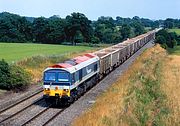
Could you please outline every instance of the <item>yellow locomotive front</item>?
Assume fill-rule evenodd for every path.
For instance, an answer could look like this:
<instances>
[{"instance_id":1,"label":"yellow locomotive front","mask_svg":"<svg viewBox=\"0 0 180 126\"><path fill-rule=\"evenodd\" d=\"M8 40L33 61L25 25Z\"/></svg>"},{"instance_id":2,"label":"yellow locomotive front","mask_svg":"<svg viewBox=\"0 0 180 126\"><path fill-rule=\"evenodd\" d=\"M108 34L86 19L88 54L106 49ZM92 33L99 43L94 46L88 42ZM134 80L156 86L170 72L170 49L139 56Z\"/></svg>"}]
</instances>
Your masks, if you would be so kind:
<instances>
[{"instance_id":1,"label":"yellow locomotive front","mask_svg":"<svg viewBox=\"0 0 180 126\"><path fill-rule=\"evenodd\" d=\"M60 99L64 98L68 99L70 96L70 89L71 81L70 77L71 79L71 74L68 72L64 70L60 69L50 68L52 69L48 69L44 71L43 83L45 84L43 85L44 91L44 96L46 99L51 98L60 98Z\"/></svg>"},{"instance_id":2,"label":"yellow locomotive front","mask_svg":"<svg viewBox=\"0 0 180 126\"><path fill-rule=\"evenodd\" d=\"M80 56L70 60L66 61L63 63L56 64L47 68L44 72L44 76L43 78L44 86L43 84L44 90L44 98L46 98L46 100L54 99L56 99L52 101L61 101L64 99L69 103L71 103L76 100L83 94L85 93L87 89L89 89L98 78L99 70L99 57L93 54L85 54L84 56Z\"/></svg>"}]
</instances>

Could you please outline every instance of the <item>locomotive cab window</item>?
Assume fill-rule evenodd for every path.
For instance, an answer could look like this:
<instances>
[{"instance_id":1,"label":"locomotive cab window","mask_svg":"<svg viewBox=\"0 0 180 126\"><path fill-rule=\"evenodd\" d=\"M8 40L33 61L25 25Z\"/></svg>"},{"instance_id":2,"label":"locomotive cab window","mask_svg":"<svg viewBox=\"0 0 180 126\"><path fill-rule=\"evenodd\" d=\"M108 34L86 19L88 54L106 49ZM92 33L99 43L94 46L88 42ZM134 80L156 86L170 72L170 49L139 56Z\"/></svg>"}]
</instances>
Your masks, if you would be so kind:
<instances>
[{"instance_id":1,"label":"locomotive cab window","mask_svg":"<svg viewBox=\"0 0 180 126\"><path fill-rule=\"evenodd\" d=\"M65 72L59 72L58 75L58 81L61 82L68 82L69 80L69 73Z\"/></svg>"},{"instance_id":2,"label":"locomotive cab window","mask_svg":"<svg viewBox=\"0 0 180 126\"><path fill-rule=\"evenodd\" d=\"M56 79L56 73L52 72L48 72L44 74L44 80L47 81L55 81Z\"/></svg>"}]
</instances>

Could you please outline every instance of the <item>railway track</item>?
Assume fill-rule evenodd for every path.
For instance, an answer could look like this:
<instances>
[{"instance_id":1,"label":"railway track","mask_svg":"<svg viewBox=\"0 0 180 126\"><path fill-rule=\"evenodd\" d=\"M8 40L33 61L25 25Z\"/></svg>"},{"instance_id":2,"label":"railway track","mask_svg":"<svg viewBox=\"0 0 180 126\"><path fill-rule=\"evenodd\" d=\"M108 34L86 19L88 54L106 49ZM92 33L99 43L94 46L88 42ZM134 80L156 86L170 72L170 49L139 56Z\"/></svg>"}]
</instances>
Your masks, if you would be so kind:
<instances>
[{"instance_id":1,"label":"railway track","mask_svg":"<svg viewBox=\"0 0 180 126\"><path fill-rule=\"evenodd\" d=\"M25 99L22 100L17 103L13 104L2 110L1 109L0 116L0 125L14 117L20 113L24 111L30 107L36 104L37 104L43 100L43 98L41 92L42 91L39 91L35 93L30 96L25 98Z\"/></svg>"},{"instance_id":2,"label":"railway track","mask_svg":"<svg viewBox=\"0 0 180 126\"><path fill-rule=\"evenodd\" d=\"M52 105L49 105L48 107L38 113L28 120L24 122L21 126L24 126L29 124L30 125L32 121L36 119L44 113L49 110Z\"/></svg>"},{"instance_id":3,"label":"railway track","mask_svg":"<svg viewBox=\"0 0 180 126\"><path fill-rule=\"evenodd\" d=\"M40 126L38 125L45 126L55 119L60 113L61 115L61 111L62 112L66 109L57 109L49 107L51 106L51 105L45 109L34 116L30 119L23 123L21 126L30 126L34 125L35 126L35 125Z\"/></svg>"},{"instance_id":4,"label":"railway track","mask_svg":"<svg viewBox=\"0 0 180 126\"><path fill-rule=\"evenodd\" d=\"M36 95L37 95L43 91L42 87L40 88L34 92L30 94L27 95L29 96L26 96L17 100L13 103L9 105L7 105L1 109L0 110L0 114L9 109L27 100L35 96Z\"/></svg>"},{"instance_id":5,"label":"railway track","mask_svg":"<svg viewBox=\"0 0 180 126\"><path fill-rule=\"evenodd\" d=\"M32 103L26 106L20 110L6 117L1 120L0 121L0 125L13 125L17 123L13 123L13 124L10 122L18 121L18 119L21 119L19 117L23 118L24 116L25 118L28 112L29 111L34 109L35 108L40 106L40 104L42 104L44 100L44 99L41 98ZM44 109L46 109L46 107L41 107Z\"/></svg>"},{"instance_id":6,"label":"railway track","mask_svg":"<svg viewBox=\"0 0 180 126\"><path fill-rule=\"evenodd\" d=\"M46 104L45 100L42 97L38 99L30 104L29 104L25 106L19 110L15 112L9 115L7 113L12 110L8 110L12 108L10 108L0 113L0 125L4 126L7 125L17 125L15 124L22 126L31 125L36 125L38 124L44 126L51 122L54 119L63 111L64 111L65 108L62 109L54 108L55 107L51 104ZM35 114L34 114L28 110L32 110L36 107L38 108L35 112ZM23 117L27 116L27 114L28 111L29 113L28 114L32 114L32 116L30 116L27 118L22 119L24 118ZM7 116L3 118L3 115L7 115L9 116ZM46 119L43 118L46 117ZM39 107L42 106L44 107ZM49 116L46 116L47 115ZM20 117L22 118L19 118Z\"/></svg>"},{"instance_id":7,"label":"railway track","mask_svg":"<svg viewBox=\"0 0 180 126\"><path fill-rule=\"evenodd\" d=\"M66 109L64 109L57 111L56 114L55 114L47 121L42 125L45 126L55 119L58 115L64 111Z\"/></svg>"},{"instance_id":8,"label":"railway track","mask_svg":"<svg viewBox=\"0 0 180 126\"><path fill-rule=\"evenodd\" d=\"M30 118L29 118L23 122L22 123L18 123L18 125L22 126L26 126L30 125L30 126L34 125L38 125L45 126L55 119L59 114L65 110L65 107L64 109L52 108L54 106L51 104L49 105L48 106L43 108L42 110L35 114ZM1 121L0 125L14 125L15 123L12 124L11 122L11 124L9 123L13 117L17 116L19 114L24 111L31 106L27 106L27 108L25 108L19 111L19 112L12 115L8 117ZM47 115L49 116L44 116Z\"/></svg>"}]
</instances>

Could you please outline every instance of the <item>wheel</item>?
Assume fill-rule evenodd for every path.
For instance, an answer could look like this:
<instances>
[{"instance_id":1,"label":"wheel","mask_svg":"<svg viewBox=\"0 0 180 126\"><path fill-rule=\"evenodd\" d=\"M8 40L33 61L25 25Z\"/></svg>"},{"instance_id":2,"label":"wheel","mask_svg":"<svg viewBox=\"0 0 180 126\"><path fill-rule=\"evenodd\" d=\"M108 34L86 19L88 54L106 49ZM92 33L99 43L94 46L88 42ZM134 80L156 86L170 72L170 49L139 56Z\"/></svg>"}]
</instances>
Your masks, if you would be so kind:
<instances>
[{"instance_id":1,"label":"wheel","mask_svg":"<svg viewBox=\"0 0 180 126\"><path fill-rule=\"evenodd\" d=\"M83 87L83 91L85 94L87 90L87 86L85 84Z\"/></svg>"}]
</instances>

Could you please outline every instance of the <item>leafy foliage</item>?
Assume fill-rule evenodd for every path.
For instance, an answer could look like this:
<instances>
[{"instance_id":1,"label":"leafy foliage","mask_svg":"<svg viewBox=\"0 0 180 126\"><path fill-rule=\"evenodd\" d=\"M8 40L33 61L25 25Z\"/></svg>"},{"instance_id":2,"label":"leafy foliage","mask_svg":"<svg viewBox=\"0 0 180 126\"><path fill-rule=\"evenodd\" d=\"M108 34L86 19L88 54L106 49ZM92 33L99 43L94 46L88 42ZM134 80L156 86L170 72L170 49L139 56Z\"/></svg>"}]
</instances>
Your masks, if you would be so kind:
<instances>
[{"instance_id":1,"label":"leafy foliage","mask_svg":"<svg viewBox=\"0 0 180 126\"><path fill-rule=\"evenodd\" d=\"M167 18L164 22L164 28L170 28L168 29L176 28L180 28L180 20L179 19L175 19Z\"/></svg>"},{"instance_id":2,"label":"leafy foliage","mask_svg":"<svg viewBox=\"0 0 180 126\"><path fill-rule=\"evenodd\" d=\"M9 80L8 80L10 76L10 69L8 63L7 63L3 60L1 61L0 62L0 87L1 89L10 88L8 86Z\"/></svg>"},{"instance_id":3,"label":"leafy foliage","mask_svg":"<svg viewBox=\"0 0 180 126\"><path fill-rule=\"evenodd\" d=\"M73 46L75 44L77 44L73 42L75 42L75 37L78 36L78 31L80 31L80 35L81 33L83 37L85 42L90 42L92 34L92 27L90 26L91 22L84 14L78 13L72 13L70 17L69 14L66 18L65 32L67 37L67 40L72 41Z\"/></svg>"},{"instance_id":4,"label":"leafy foliage","mask_svg":"<svg viewBox=\"0 0 180 126\"><path fill-rule=\"evenodd\" d=\"M9 89L20 89L25 86L28 86L26 85L30 84L31 80L31 77L29 73L27 72L22 68L18 66L14 65L10 66L10 76Z\"/></svg>"},{"instance_id":5,"label":"leafy foliage","mask_svg":"<svg viewBox=\"0 0 180 126\"><path fill-rule=\"evenodd\" d=\"M170 32L170 34L167 30L163 29L164 30L160 30L156 35L156 43L157 43L161 44L163 48L168 48L166 47L173 48L178 45L179 41L179 37L178 36L175 32Z\"/></svg>"},{"instance_id":6,"label":"leafy foliage","mask_svg":"<svg viewBox=\"0 0 180 126\"><path fill-rule=\"evenodd\" d=\"M31 77L30 74L28 74L25 70L20 67L15 65L9 66L8 63L7 63L3 60L1 61L0 62L0 88L3 89L11 90L16 89L20 89L29 84L30 84Z\"/></svg>"},{"instance_id":7,"label":"leafy foliage","mask_svg":"<svg viewBox=\"0 0 180 126\"><path fill-rule=\"evenodd\" d=\"M123 40L129 38L131 35L131 27L130 26L125 24L126 25L123 25L121 29L121 33Z\"/></svg>"},{"instance_id":8,"label":"leafy foliage","mask_svg":"<svg viewBox=\"0 0 180 126\"><path fill-rule=\"evenodd\" d=\"M21 17L18 15L12 14L5 12L4 13L0 13L0 40L6 42L17 42L17 41L19 42L32 41L32 30L31 23L27 21L25 17Z\"/></svg>"},{"instance_id":9,"label":"leafy foliage","mask_svg":"<svg viewBox=\"0 0 180 126\"><path fill-rule=\"evenodd\" d=\"M163 22L159 21L153 21L148 19L140 18L136 16L132 18L128 18L116 17L115 21L112 17L99 17L97 21L92 21L87 18L84 14L80 13L73 13L69 15L64 19L60 18L59 16L55 15L49 18L41 17L36 18L30 17L22 17L18 15L5 12L0 13L0 41L5 42L25 42L23 43L30 42L36 43L57 44L61 44L65 42L68 43L72 43L72 45L76 45L76 43L117 43L125 39L141 34L145 32L144 27L148 27L153 28L158 27Z\"/></svg>"}]
</instances>

